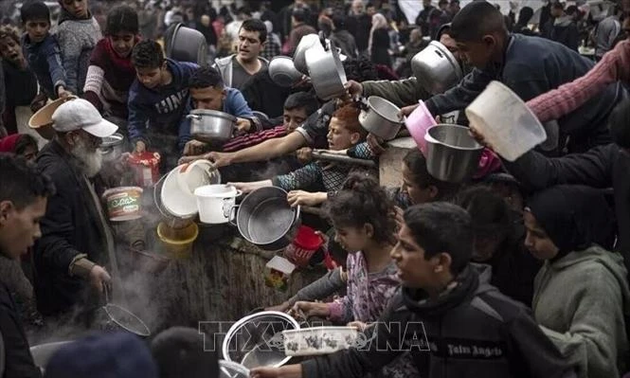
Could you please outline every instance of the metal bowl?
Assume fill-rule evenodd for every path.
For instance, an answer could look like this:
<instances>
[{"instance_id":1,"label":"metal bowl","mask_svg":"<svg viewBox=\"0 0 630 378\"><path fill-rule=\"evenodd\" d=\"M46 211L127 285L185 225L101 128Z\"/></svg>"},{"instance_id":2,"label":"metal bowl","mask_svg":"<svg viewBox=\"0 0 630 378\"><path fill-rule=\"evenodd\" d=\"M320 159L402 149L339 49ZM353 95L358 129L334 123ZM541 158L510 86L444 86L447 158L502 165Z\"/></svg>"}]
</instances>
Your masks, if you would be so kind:
<instances>
[{"instance_id":1,"label":"metal bowl","mask_svg":"<svg viewBox=\"0 0 630 378\"><path fill-rule=\"evenodd\" d=\"M165 44L165 49L167 57L177 61L183 61L196 63L202 66L207 65L208 51L208 46L205 38L202 33L194 29L183 26L183 24L179 23L170 27L166 33Z\"/></svg>"},{"instance_id":2,"label":"metal bowl","mask_svg":"<svg viewBox=\"0 0 630 378\"><path fill-rule=\"evenodd\" d=\"M461 81L463 74L459 63L448 49L443 45L436 41L432 41L428 46L413 57L411 63L413 73L420 85L432 94L437 94L442 93L454 86Z\"/></svg>"},{"instance_id":3,"label":"metal bowl","mask_svg":"<svg viewBox=\"0 0 630 378\"><path fill-rule=\"evenodd\" d=\"M284 352L284 345L282 331L286 330L299 329L300 327L297 321L289 315L281 312L271 311L263 311L243 318L234 324L228 331L223 341L222 348L222 356L224 360L241 363L247 369L258 367L279 367L288 362L291 357L287 357Z\"/></svg>"},{"instance_id":4,"label":"metal bowl","mask_svg":"<svg viewBox=\"0 0 630 378\"><path fill-rule=\"evenodd\" d=\"M193 138L206 143L225 142L231 139L233 135L237 118L229 114L219 111L200 109L196 109L191 111L187 118L191 119L191 126L190 128Z\"/></svg>"},{"instance_id":5,"label":"metal bowl","mask_svg":"<svg viewBox=\"0 0 630 378\"><path fill-rule=\"evenodd\" d=\"M115 161L123 154L124 150L124 139L123 135L119 133L116 133L108 137L102 138L102 142L99 147L99 151L103 156L104 161Z\"/></svg>"},{"instance_id":6,"label":"metal bowl","mask_svg":"<svg viewBox=\"0 0 630 378\"><path fill-rule=\"evenodd\" d=\"M400 109L396 105L381 97L377 96L371 96L366 100L367 110L362 110L359 116L359 120L364 129L373 134L385 140L390 140L396 137L401 128L403 119L400 115Z\"/></svg>"},{"instance_id":7,"label":"metal bowl","mask_svg":"<svg viewBox=\"0 0 630 378\"><path fill-rule=\"evenodd\" d=\"M297 70L294 65L292 57L282 56L276 56L271 61L268 68L271 79L278 85L284 87L290 87L297 82L301 80L303 74Z\"/></svg>"},{"instance_id":8,"label":"metal bowl","mask_svg":"<svg viewBox=\"0 0 630 378\"><path fill-rule=\"evenodd\" d=\"M219 360L219 368L220 366L219 378L249 378L250 374L249 369L240 364L230 361L223 360Z\"/></svg>"},{"instance_id":9,"label":"metal bowl","mask_svg":"<svg viewBox=\"0 0 630 378\"><path fill-rule=\"evenodd\" d=\"M427 144L427 171L435 178L444 181L455 183L460 183L469 179L476 172L484 148L472 138L467 127L460 126L439 124L428 129L425 137Z\"/></svg>"}]
</instances>

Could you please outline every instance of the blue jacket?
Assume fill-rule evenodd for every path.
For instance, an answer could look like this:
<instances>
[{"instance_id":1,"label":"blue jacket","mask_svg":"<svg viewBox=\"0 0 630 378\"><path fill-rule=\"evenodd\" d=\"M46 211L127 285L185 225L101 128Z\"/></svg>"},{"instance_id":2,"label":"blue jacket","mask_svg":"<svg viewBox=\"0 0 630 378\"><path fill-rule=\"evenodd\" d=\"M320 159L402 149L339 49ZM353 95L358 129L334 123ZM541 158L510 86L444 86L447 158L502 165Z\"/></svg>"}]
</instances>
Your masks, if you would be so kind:
<instances>
[{"instance_id":1,"label":"blue jacket","mask_svg":"<svg viewBox=\"0 0 630 378\"><path fill-rule=\"evenodd\" d=\"M145 133L148 127L154 132L165 134L175 134L180 135L180 142L184 125L188 122L182 122L190 107L189 85L192 74L200 67L196 64L187 62L178 62L167 58L167 67L173 78L169 85L159 87L155 89L150 89L141 84L136 77L130 89L128 101L129 114L128 123L129 140L135 144L139 139L146 142Z\"/></svg>"},{"instance_id":2,"label":"blue jacket","mask_svg":"<svg viewBox=\"0 0 630 378\"><path fill-rule=\"evenodd\" d=\"M222 111L236 117L251 119L254 119L254 115L243 95L240 90L233 88L226 87L226 97L223 103L223 107ZM180 140L179 138L180 146L193 139L190 133L190 120L187 119L183 121L180 131ZM195 109L191 101L190 109ZM250 130L253 131L259 131L260 127L256 127L256 130Z\"/></svg>"},{"instance_id":3,"label":"blue jacket","mask_svg":"<svg viewBox=\"0 0 630 378\"><path fill-rule=\"evenodd\" d=\"M57 88L60 86L67 88L65 71L62 64L61 53L56 37L49 33L42 42L36 43L31 43L27 33L25 33L20 40L24 55L32 72L35 74L43 92L51 99L57 99Z\"/></svg>"},{"instance_id":4,"label":"blue jacket","mask_svg":"<svg viewBox=\"0 0 630 378\"><path fill-rule=\"evenodd\" d=\"M442 94L434 96L425 102L430 112L437 115L465 108L481 93L492 80L498 80L510 88L525 102L565 83L570 82L584 75L593 67L594 63L563 45L546 39L515 34L511 38L505 53L504 63L481 70L476 68L455 87ZM621 97L625 95L625 91L618 83L609 85L600 95L594 97L576 110L558 120L560 130L576 139L588 139L585 143L587 148L610 141L606 121L609 114Z\"/></svg>"}]
</instances>

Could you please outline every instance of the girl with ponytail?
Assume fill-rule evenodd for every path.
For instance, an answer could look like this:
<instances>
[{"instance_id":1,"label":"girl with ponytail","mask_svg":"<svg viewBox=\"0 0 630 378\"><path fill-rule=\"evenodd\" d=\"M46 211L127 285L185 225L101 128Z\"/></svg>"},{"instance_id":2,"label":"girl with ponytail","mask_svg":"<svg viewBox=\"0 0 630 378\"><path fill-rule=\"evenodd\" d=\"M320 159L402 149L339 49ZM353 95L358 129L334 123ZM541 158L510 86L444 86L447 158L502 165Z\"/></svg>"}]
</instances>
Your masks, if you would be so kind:
<instances>
[{"instance_id":1,"label":"girl with ponytail","mask_svg":"<svg viewBox=\"0 0 630 378\"><path fill-rule=\"evenodd\" d=\"M306 317L314 316L326 318L336 324L344 325L351 322L359 328L364 329L370 323L377 321L399 284L397 269L390 256L390 252L396 242L395 233L397 225L393 216L395 209L393 202L388 198L384 189L380 187L376 180L364 174L352 173L340 189L325 205L325 210L336 232L335 240L348 252L347 263L347 290L347 295L330 303L297 302L293 309L303 312ZM406 354L383 370L384 376L413 376L415 368Z\"/></svg>"}]
</instances>

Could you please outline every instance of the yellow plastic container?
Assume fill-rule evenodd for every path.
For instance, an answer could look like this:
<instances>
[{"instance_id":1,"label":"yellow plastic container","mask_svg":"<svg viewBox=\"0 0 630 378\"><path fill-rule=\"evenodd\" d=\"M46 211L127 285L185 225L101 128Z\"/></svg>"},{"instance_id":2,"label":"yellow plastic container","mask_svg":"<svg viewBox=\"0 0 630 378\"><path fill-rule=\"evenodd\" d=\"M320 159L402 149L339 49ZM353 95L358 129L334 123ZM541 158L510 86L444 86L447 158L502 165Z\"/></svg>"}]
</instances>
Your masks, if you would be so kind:
<instances>
[{"instance_id":1,"label":"yellow plastic container","mask_svg":"<svg viewBox=\"0 0 630 378\"><path fill-rule=\"evenodd\" d=\"M183 259L188 259L192 254L194 240L198 237L199 231L197 224L193 222L187 226L179 229L171 228L163 222L159 222L157 229L157 234L165 248L167 253L171 258L180 260Z\"/></svg>"}]
</instances>

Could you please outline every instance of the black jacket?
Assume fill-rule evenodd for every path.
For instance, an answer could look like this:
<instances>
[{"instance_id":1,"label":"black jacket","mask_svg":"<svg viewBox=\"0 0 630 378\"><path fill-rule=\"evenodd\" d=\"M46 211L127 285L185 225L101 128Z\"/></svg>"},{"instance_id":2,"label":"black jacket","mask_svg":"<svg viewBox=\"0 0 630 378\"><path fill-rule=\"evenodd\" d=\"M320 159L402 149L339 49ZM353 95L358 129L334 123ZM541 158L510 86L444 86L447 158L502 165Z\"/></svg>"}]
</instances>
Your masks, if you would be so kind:
<instances>
[{"instance_id":1,"label":"black jacket","mask_svg":"<svg viewBox=\"0 0 630 378\"><path fill-rule=\"evenodd\" d=\"M547 39L514 34L505 51L504 63L481 70L476 68L469 74L463 78L459 85L439 95L434 96L425 102L431 114L442 114L466 108L486 87L493 80L500 81L515 92L522 100L527 101L584 75L593 67L594 63L562 45ZM600 95L593 98L573 112L559 119L560 130L571 136L571 152L582 152L594 146L606 144L611 142L607 124L608 116L618 102L627 95L619 83L609 85Z\"/></svg>"},{"instance_id":2,"label":"black jacket","mask_svg":"<svg viewBox=\"0 0 630 378\"><path fill-rule=\"evenodd\" d=\"M39 311L45 315L59 314L70 310L73 305L80 303L87 283L79 277L70 277L69 272L69 265L78 254L86 254L88 259L100 265L105 265L107 256L107 247L105 233L99 221L99 214L81 173L73 162L73 157L67 153L59 143L54 140L43 148L37 159L37 166L53 180L57 193L49 199L46 214L41 223L42 236L35 245L34 255L35 269L35 287Z\"/></svg>"},{"instance_id":3,"label":"black jacket","mask_svg":"<svg viewBox=\"0 0 630 378\"><path fill-rule=\"evenodd\" d=\"M611 144L594 148L584 153L572 154L559 158L548 158L535 151L530 151L514 162L504 162L505 166L514 177L528 190L540 190L552 186L562 184L579 184L599 188L613 188L616 215L618 226L617 244L615 248L624 256L624 263L630 273L630 157L627 153L623 153L617 145Z\"/></svg>"},{"instance_id":4,"label":"black jacket","mask_svg":"<svg viewBox=\"0 0 630 378\"><path fill-rule=\"evenodd\" d=\"M0 378L22 378L41 377L41 373L39 368L35 366L32 356L30 352L29 345L18 314L16 305L7 287L4 283L0 282L0 335L3 339L5 360L5 368L4 373Z\"/></svg>"},{"instance_id":5,"label":"black jacket","mask_svg":"<svg viewBox=\"0 0 630 378\"><path fill-rule=\"evenodd\" d=\"M391 300L388 307L371 335L373 339L365 348L342 351L328 356L316 358L302 363L304 378L320 377L339 378L362 377L381 368L401 354L401 350L409 350L419 370L421 378L454 377L460 378L561 377L574 377L573 369L567 365L554 345L542 332L525 307L499 293L497 289L487 284L488 272L483 272L483 279L476 270L481 268L470 265L458 278L459 285L436 301L427 301L424 292L401 288Z\"/></svg>"}]
</instances>

